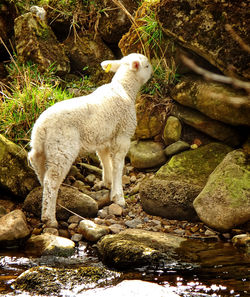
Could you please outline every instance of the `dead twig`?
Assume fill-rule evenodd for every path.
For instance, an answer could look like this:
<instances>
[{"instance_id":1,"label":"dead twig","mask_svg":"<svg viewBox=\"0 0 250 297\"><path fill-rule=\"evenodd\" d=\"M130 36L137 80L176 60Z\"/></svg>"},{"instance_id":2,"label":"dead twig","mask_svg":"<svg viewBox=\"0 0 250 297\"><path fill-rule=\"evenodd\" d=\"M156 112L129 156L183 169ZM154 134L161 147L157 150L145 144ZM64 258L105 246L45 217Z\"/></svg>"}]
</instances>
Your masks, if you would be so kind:
<instances>
[{"instance_id":1,"label":"dead twig","mask_svg":"<svg viewBox=\"0 0 250 297\"><path fill-rule=\"evenodd\" d=\"M235 87L244 89L245 90L249 93L250 93L250 83L245 81L240 80L236 78L217 74L209 71L205 69L200 67L191 59L183 55L181 57L183 62L191 69L197 73L201 75L206 79L208 80L215 81L227 84L229 84Z\"/></svg>"},{"instance_id":2,"label":"dead twig","mask_svg":"<svg viewBox=\"0 0 250 297\"><path fill-rule=\"evenodd\" d=\"M240 45L242 49L249 53L250 53L250 46L247 45L243 40L235 31L232 27L231 25L227 24L225 26L226 31L229 32L233 39Z\"/></svg>"}]
</instances>

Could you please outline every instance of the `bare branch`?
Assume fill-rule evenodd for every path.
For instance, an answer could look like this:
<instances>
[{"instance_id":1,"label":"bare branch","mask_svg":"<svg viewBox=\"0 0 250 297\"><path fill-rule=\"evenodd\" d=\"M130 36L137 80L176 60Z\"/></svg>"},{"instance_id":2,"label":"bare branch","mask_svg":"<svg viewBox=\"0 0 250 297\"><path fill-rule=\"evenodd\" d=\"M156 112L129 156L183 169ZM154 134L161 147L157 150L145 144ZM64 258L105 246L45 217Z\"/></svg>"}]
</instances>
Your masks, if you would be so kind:
<instances>
[{"instance_id":1,"label":"bare branch","mask_svg":"<svg viewBox=\"0 0 250 297\"><path fill-rule=\"evenodd\" d=\"M232 27L231 25L227 24L225 26L226 31L230 33L234 40L240 45L242 49L249 53L250 53L250 46L247 45L243 40L235 31Z\"/></svg>"},{"instance_id":2,"label":"bare branch","mask_svg":"<svg viewBox=\"0 0 250 297\"><path fill-rule=\"evenodd\" d=\"M191 69L197 73L201 75L206 79L208 80L215 81L223 83L232 85L235 87L245 89L249 94L250 92L250 83L248 82L243 81L236 78L220 75L209 71L205 69L200 67L191 59L186 57L187 56L182 55L181 57L184 63Z\"/></svg>"}]
</instances>

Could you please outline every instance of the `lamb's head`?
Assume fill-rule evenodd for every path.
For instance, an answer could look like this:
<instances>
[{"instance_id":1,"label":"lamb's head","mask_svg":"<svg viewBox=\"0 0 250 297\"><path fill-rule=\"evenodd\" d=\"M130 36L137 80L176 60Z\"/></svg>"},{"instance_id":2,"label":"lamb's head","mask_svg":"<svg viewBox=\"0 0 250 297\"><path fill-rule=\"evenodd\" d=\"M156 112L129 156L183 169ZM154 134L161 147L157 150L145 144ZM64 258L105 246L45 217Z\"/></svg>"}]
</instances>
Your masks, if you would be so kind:
<instances>
[{"instance_id":1,"label":"lamb's head","mask_svg":"<svg viewBox=\"0 0 250 297\"><path fill-rule=\"evenodd\" d=\"M113 60L103 61L101 64L102 68L107 72L111 71L114 72L125 72L131 72L129 71L136 73L136 77L140 82L142 84L146 83L148 81L152 74L152 67L147 57L141 54L133 53L129 55L124 57L120 60Z\"/></svg>"}]
</instances>

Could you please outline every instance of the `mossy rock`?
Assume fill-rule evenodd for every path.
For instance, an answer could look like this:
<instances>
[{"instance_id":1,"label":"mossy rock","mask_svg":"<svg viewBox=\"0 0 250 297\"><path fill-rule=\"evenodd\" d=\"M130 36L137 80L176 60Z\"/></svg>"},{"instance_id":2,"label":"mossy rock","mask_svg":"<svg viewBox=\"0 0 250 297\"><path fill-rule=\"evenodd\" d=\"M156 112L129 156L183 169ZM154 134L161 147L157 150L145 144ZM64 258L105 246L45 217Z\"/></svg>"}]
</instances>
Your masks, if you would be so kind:
<instances>
[{"instance_id":1,"label":"mossy rock","mask_svg":"<svg viewBox=\"0 0 250 297\"><path fill-rule=\"evenodd\" d=\"M231 76L232 68L234 73L247 79L250 79L249 56L245 50L239 44L229 31L226 30L226 25L230 24L240 38L247 44L249 44L250 28L247 6L249 5L248 1L241 1L241 5L236 1L220 1L198 0L194 2L187 0L174 1L162 0L157 7L157 18L160 23L162 28L167 35L175 39L180 44L206 59L213 65L217 67L227 75Z\"/></svg>"},{"instance_id":2,"label":"mossy rock","mask_svg":"<svg viewBox=\"0 0 250 297\"><path fill-rule=\"evenodd\" d=\"M27 292L31 293L32 295L61 296L65 294L65 290L74 290L74 294L77 294L78 290L89 289L89 287L93 288L109 284L113 281L120 276L120 274L104 268L92 267L90 266L71 269L69 268L55 268L43 266L38 266L30 269L21 274L12 284L15 290Z\"/></svg>"},{"instance_id":3,"label":"mossy rock","mask_svg":"<svg viewBox=\"0 0 250 297\"><path fill-rule=\"evenodd\" d=\"M244 125L250 126L250 116L249 118L250 110L249 97L244 92L225 85L221 83L205 81L196 76L186 76L178 83L172 91L172 98L181 104L198 110L212 119L235 126Z\"/></svg>"},{"instance_id":4,"label":"mossy rock","mask_svg":"<svg viewBox=\"0 0 250 297\"><path fill-rule=\"evenodd\" d=\"M245 223L250 220L250 166L249 157L242 150L235 150L227 155L221 163L210 176L205 187L194 201L194 207L201 220L211 227L216 229L225 231L235 227L236 226Z\"/></svg>"},{"instance_id":5,"label":"mossy rock","mask_svg":"<svg viewBox=\"0 0 250 297\"><path fill-rule=\"evenodd\" d=\"M186 151L172 157L167 164L162 166L156 174L157 178L168 180L177 180L181 179L187 183L191 183L199 186L204 187L209 176L220 162L221 162L228 152L232 150L229 146L219 143L210 143L210 144L200 147L194 150Z\"/></svg>"},{"instance_id":6,"label":"mossy rock","mask_svg":"<svg viewBox=\"0 0 250 297\"><path fill-rule=\"evenodd\" d=\"M175 271L184 269L188 267L197 267L197 264L199 257L198 253L207 248L206 244L178 236L160 232L155 232L138 229L129 229L114 235L108 235L104 237L98 242L97 247L102 259L107 265L121 269L140 267L146 265L150 267L164 264L165 270L168 266L170 270L175 269Z\"/></svg>"},{"instance_id":7,"label":"mossy rock","mask_svg":"<svg viewBox=\"0 0 250 297\"><path fill-rule=\"evenodd\" d=\"M34 63L38 65L38 69L42 72L46 72L49 68L53 67L58 74L64 74L70 72L70 63L68 58L65 53L64 47L58 42L55 35L49 25L38 17L30 12L16 18L14 27L15 33L16 48L19 61L22 62L32 61Z\"/></svg>"},{"instance_id":8,"label":"mossy rock","mask_svg":"<svg viewBox=\"0 0 250 297\"><path fill-rule=\"evenodd\" d=\"M221 162L228 152L230 152L231 148L225 145L218 143L212 143L196 149L183 152L174 156L164 165L159 169L153 179L146 178L140 185L140 196L143 208L146 212L153 215L157 215L171 219L195 221L198 219L193 206L193 202L205 185L209 176L216 167Z\"/></svg>"},{"instance_id":9,"label":"mossy rock","mask_svg":"<svg viewBox=\"0 0 250 297\"><path fill-rule=\"evenodd\" d=\"M0 187L6 189L15 195L20 197L25 198L30 191L39 185L38 181L34 172L28 165L27 158L27 152L21 147L10 141L2 135L0 135Z\"/></svg>"},{"instance_id":10,"label":"mossy rock","mask_svg":"<svg viewBox=\"0 0 250 297\"><path fill-rule=\"evenodd\" d=\"M160 105L154 102L153 97L145 94L139 96L136 101L136 109L137 121L137 125L135 133L135 138L140 139L149 139L154 137L160 134L163 128L165 118L166 114L166 109L164 105Z\"/></svg>"}]
</instances>

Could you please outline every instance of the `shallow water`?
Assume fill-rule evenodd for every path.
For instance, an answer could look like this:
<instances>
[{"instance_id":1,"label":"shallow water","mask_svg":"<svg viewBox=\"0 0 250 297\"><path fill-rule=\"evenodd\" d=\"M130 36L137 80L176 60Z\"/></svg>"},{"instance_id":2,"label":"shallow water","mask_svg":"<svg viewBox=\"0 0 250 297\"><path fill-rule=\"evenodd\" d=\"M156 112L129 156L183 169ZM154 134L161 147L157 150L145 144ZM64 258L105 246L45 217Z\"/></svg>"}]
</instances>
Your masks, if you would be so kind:
<instances>
[{"instance_id":1,"label":"shallow water","mask_svg":"<svg viewBox=\"0 0 250 297\"><path fill-rule=\"evenodd\" d=\"M176 262L168 263L163 262L157 266L135 268L131 271L122 272L118 280L114 280L114 284L125 279L139 279L154 282L173 289L181 296L211 296L215 297L238 296L250 296L250 257L244 253L244 251L238 250L228 243L218 243L209 245L207 249L203 251L199 255L199 265L180 264ZM18 296L17 292L14 292L11 286L12 282L24 271L32 267L42 265L56 267L65 267L92 266L94 265L103 266L93 248L83 245L78 248L75 254L71 258L52 257L50 256L37 258L33 256L28 255L21 251L15 250L0 251L0 296ZM75 293L71 296L78 296ZM194 247L193 253L196 252ZM24 295L29 297L29 294Z\"/></svg>"}]
</instances>

